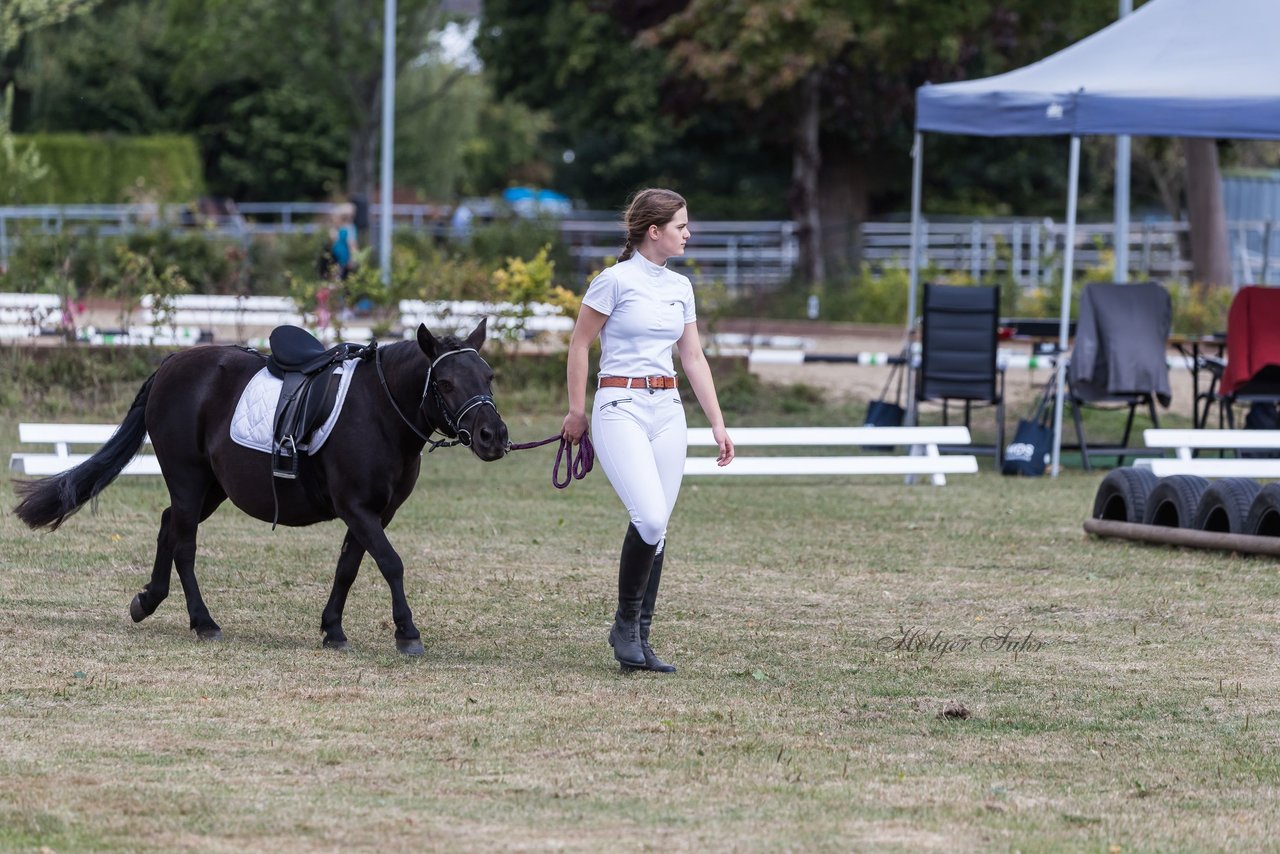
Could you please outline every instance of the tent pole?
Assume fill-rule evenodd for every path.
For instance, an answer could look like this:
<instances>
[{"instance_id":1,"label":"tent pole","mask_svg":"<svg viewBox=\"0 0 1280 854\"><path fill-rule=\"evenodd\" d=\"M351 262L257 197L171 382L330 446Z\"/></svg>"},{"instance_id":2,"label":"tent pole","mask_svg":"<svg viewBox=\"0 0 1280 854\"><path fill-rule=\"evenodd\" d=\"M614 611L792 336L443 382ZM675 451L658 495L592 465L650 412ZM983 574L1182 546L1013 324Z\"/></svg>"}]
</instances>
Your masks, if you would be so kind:
<instances>
[{"instance_id":1,"label":"tent pole","mask_svg":"<svg viewBox=\"0 0 1280 854\"><path fill-rule=\"evenodd\" d=\"M1114 196L1115 220L1114 227L1115 267L1113 280L1117 283L1127 283L1129 278L1130 184L1130 137L1126 135L1116 136L1115 189Z\"/></svg>"},{"instance_id":2,"label":"tent pole","mask_svg":"<svg viewBox=\"0 0 1280 854\"><path fill-rule=\"evenodd\" d=\"M912 151L911 221L909 267L909 285L905 340L907 344L907 359L905 367L905 385L907 392L905 423L909 426L916 425L916 415L911 335L916 313L916 298L919 275L922 175L923 153L923 135L918 130L914 136Z\"/></svg>"},{"instance_id":3,"label":"tent pole","mask_svg":"<svg viewBox=\"0 0 1280 854\"><path fill-rule=\"evenodd\" d=\"M1060 472L1060 462L1062 438L1062 426L1065 392L1065 377L1067 360L1074 260L1074 249L1077 211L1080 151L1080 136L1072 135L1070 142L1070 157L1067 214L1067 228L1065 242L1062 300L1060 318L1059 352L1055 367L1056 377L1054 420L1054 433L1052 457L1052 474L1055 478Z\"/></svg>"},{"instance_id":4,"label":"tent pole","mask_svg":"<svg viewBox=\"0 0 1280 854\"><path fill-rule=\"evenodd\" d=\"M1116 139L1115 164L1114 213L1115 220L1113 241L1115 252L1114 264L1115 268L1113 280L1117 283L1127 283L1129 266L1130 192L1131 141L1129 135L1118 135ZM1133 12L1133 0L1119 0L1119 19Z\"/></svg>"}]
</instances>

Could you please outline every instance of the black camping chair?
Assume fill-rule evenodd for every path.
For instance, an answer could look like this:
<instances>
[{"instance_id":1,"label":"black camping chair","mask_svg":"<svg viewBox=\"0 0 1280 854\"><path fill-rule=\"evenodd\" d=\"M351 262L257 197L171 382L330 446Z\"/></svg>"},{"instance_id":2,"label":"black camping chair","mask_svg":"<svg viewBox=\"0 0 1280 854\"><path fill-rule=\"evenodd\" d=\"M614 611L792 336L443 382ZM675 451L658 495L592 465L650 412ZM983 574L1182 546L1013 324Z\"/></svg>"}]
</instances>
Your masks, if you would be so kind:
<instances>
[{"instance_id":1,"label":"black camping chair","mask_svg":"<svg viewBox=\"0 0 1280 854\"><path fill-rule=\"evenodd\" d=\"M924 290L921 347L921 362L916 389L916 401L941 403L943 424L948 424L948 401L963 401L964 425L971 428L971 412L974 405L995 407L995 446L956 448L967 453L989 453L995 457L997 469L1001 466L1004 446L1004 370L998 364L999 287L966 287L926 284Z\"/></svg>"},{"instance_id":2,"label":"black camping chair","mask_svg":"<svg viewBox=\"0 0 1280 854\"><path fill-rule=\"evenodd\" d=\"M1082 292L1076 336L1067 370L1067 403L1070 407L1084 470L1091 471L1091 457L1115 456L1117 466L1124 466L1124 457L1149 452L1144 448L1128 447L1137 410L1141 405L1147 409L1152 427L1159 427L1156 400L1167 408L1171 397L1167 358L1168 339L1172 320L1172 306L1169 294L1162 286L1151 282L1134 284L1089 284ZM1081 411L1084 406L1128 409L1122 438L1118 444L1091 443L1086 439Z\"/></svg>"}]
</instances>

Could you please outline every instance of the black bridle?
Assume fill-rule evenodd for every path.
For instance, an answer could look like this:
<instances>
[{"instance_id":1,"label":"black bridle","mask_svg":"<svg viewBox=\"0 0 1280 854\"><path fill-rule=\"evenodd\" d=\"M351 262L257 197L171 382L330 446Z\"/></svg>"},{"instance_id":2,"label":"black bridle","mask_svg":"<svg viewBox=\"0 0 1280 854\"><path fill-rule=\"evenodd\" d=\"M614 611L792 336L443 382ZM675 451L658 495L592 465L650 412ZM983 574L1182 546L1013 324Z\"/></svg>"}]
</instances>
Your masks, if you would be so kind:
<instances>
[{"instance_id":1,"label":"black bridle","mask_svg":"<svg viewBox=\"0 0 1280 854\"><path fill-rule=\"evenodd\" d=\"M450 438L442 440L433 440L430 435L438 429L433 422L430 432L425 434L405 415L396 402L388 386L383 369L380 349L375 349L374 359L381 384L395 411L417 436L430 446L428 453L439 447L448 447L459 445L470 447L473 439L472 430L462 427L462 421L468 413L475 411L471 421L473 428L480 407L487 405L497 411L492 395L486 393L473 396L460 407L456 415L451 412L432 377L435 366L446 357L469 352L474 353L484 362L475 348L460 348L440 354L429 365L419 408L423 406L430 394L445 423L445 429L439 430Z\"/></svg>"},{"instance_id":2,"label":"black bridle","mask_svg":"<svg viewBox=\"0 0 1280 854\"><path fill-rule=\"evenodd\" d=\"M474 348L463 348L440 354L429 367L419 408L430 393L447 426L453 437L445 440L432 440L429 434L423 434L405 415L396 402L386 381L381 359L381 350L374 348L374 359L381 384L395 411L409 428L429 446L428 454L437 448L460 445L470 447L473 433L461 426L462 419L469 413L487 404L498 412L490 394L475 395L463 403L456 415L451 414L436 384L432 383L432 372L436 364L448 356L468 352L479 354ZM563 489L574 479L583 479L594 467L594 451L588 434L583 434L576 450L569 441L558 435L540 441L525 443L507 443L507 450L523 450L542 446L558 440L560 444L553 464L552 483L558 489ZM565 467L562 478L560 472L562 463ZM433 423L431 433L436 429Z\"/></svg>"}]
</instances>

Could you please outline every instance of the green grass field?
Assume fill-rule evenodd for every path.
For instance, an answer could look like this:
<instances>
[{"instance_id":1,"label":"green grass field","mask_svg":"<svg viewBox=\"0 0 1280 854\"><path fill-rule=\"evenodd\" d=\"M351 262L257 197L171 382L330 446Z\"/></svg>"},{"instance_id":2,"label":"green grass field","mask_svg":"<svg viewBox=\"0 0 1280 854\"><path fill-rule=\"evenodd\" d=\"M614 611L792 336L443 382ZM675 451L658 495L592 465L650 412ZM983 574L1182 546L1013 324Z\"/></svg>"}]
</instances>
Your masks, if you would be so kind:
<instances>
[{"instance_id":1,"label":"green grass field","mask_svg":"<svg viewBox=\"0 0 1280 854\"><path fill-rule=\"evenodd\" d=\"M346 611L353 653L320 650L319 620L343 531L338 523L274 532L227 506L201 528L198 578L226 640L202 645L192 637L179 588L145 623L131 624L126 605L148 577L164 490L159 480L121 480L55 534L27 532L12 514L12 479L0 487L0 850L94 851L869 850L1262 850L1276 845L1280 791L1280 588L1274 560L1089 539L1081 530L1101 475L1067 471L1060 479L1011 480L985 470L936 489L891 478L687 479L674 519L653 644L681 669L675 676L620 675L605 641L625 515L600 470L561 493L549 485L552 448L485 465L459 449L430 454L416 493L391 526L427 654L411 661L394 653L387 586L367 559ZM510 418L517 442L553 434L552 420Z\"/></svg>"}]
</instances>

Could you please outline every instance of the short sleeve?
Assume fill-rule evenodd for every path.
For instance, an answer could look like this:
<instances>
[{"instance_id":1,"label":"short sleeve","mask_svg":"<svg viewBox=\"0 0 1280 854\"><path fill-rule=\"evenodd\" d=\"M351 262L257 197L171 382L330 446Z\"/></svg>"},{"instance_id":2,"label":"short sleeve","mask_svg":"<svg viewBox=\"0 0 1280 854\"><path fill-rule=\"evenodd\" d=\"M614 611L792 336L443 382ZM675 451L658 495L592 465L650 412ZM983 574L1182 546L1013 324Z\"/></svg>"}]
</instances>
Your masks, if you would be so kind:
<instances>
[{"instance_id":1,"label":"short sleeve","mask_svg":"<svg viewBox=\"0 0 1280 854\"><path fill-rule=\"evenodd\" d=\"M611 315L617 303L618 289L618 278L612 269L605 269L592 281L582 299L582 304L599 312L604 315Z\"/></svg>"},{"instance_id":2,"label":"short sleeve","mask_svg":"<svg viewBox=\"0 0 1280 854\"><path fill-rule=\"evenodd\" d=\"M684 302L684 322L686 325L696 321L696 311L694 293L692 287L686 280L687 296Z\"/></svg>"}]
</instances>

